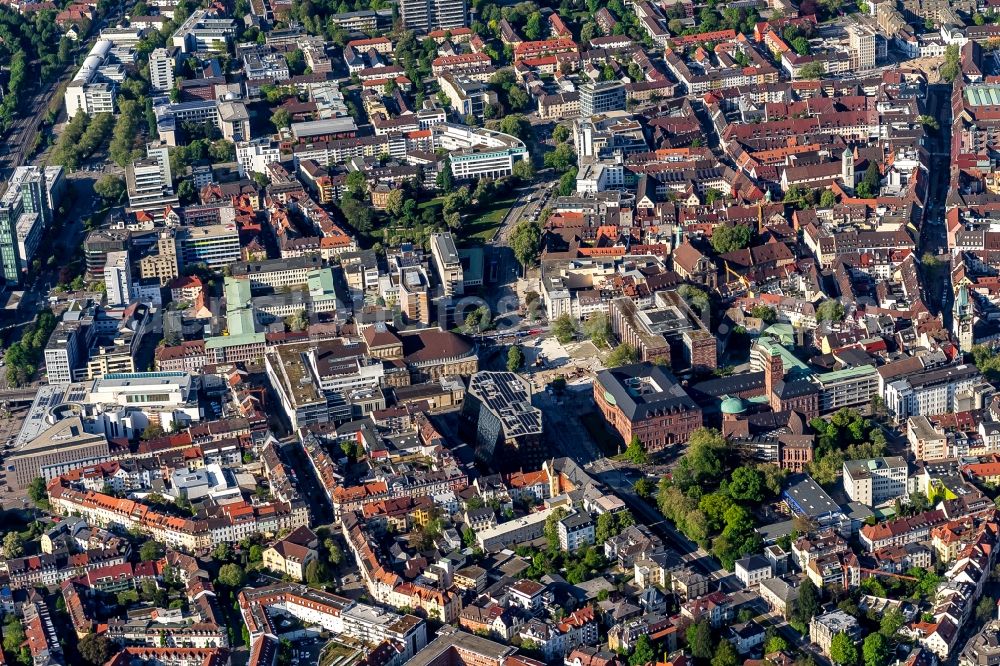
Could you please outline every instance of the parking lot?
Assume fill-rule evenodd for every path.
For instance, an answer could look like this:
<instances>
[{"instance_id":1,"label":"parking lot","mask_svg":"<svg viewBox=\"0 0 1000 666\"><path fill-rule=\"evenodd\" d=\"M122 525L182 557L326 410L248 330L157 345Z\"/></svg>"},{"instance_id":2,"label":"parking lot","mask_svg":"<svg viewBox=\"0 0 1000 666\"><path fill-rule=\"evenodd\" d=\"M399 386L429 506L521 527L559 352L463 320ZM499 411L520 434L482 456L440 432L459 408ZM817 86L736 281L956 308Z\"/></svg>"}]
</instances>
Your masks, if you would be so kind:
<instances>
[{"instance_id":1,"label":"parking lot","mask_svg":"<svg viewBox=\"0 0 1000 666\"><path fill-rule=\"evenodd\" d=\"M5 509L16 508L24 508L27 501L26 496L23 490L14 491L8 485L6 457L13 452L15 439L21 428L24 418L28 411L26 408L19 408L12 411L6 408L0 408L0 503Z\"/></svg>"},{"instance_id":2,"label":"parking lot","mask_svg":"<svg viewBox=\"0 0 1000 666\"><path fill-rule=\"evenodd\" d=\"M0 444L12 444L20 430L24 419L28 411L27 406L19 406L5 407L0 404Z\"/></svg>"},{"instance_id":3,"label":"parking lot","mask_svg":"<svg viewBox=\"0 0 1000 666\"><path fill-rule=\"evenodd\" d=\"M311 665L319 663L320 655L326 643L324 639L317 636L312 638L300 638L292 640L292 648L291 663L294 665Z\"/></svg>"}]
</instances>

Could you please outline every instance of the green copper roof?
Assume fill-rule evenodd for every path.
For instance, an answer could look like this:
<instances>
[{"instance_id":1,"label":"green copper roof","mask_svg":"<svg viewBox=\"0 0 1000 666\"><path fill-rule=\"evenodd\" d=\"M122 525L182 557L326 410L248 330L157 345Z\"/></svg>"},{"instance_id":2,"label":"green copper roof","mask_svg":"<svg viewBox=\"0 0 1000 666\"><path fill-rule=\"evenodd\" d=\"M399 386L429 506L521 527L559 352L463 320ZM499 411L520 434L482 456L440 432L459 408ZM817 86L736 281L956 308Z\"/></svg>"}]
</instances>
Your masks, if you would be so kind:
<instances>
[{"instance_id":1,"label":"green copper roof","mask_svg":"<svg viewBox=\"0 0 1000 666\"><path fill-rule=\"evenodd\" d=\"M722 401L721 410L723 414L739 414L744 412L746 408L742 400L738 397L728 397Z\"/></svg>"}]
</instances>

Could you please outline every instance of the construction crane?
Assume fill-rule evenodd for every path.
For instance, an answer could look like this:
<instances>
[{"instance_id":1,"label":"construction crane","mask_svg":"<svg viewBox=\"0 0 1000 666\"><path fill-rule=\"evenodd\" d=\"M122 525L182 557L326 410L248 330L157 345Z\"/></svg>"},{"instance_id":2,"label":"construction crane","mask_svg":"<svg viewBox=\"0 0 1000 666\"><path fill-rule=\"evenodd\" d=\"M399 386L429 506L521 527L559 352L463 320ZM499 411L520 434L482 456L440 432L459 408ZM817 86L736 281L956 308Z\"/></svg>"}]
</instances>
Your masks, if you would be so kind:
<instances>
[{"instance_id":1,"label":"construction crane","mask_svg":"<svg viewBox=\"0 0 1000 666\"><path fill-rule=\"evenodd\" d=\"M869 574L872 576L877 576L890 577L915 582L919 582L919 579L915 577L902 574L894 573L882 570L861 568L859 571L863 574Z\"/></svg>"},{"instance_id":2,"label":"construction crane","mask_svg":"<svg viewBox=\"0 0 1000 666\"><path fill-rule=\"evenodd\" d=\"M749 296L752 298L753 294L751 290L751 285L749 281L746 277L735 271L730 267L729 262L724 260L724 266L728 277L731 276L742 285L747 291Z\"/></svg>"}]
</instances>

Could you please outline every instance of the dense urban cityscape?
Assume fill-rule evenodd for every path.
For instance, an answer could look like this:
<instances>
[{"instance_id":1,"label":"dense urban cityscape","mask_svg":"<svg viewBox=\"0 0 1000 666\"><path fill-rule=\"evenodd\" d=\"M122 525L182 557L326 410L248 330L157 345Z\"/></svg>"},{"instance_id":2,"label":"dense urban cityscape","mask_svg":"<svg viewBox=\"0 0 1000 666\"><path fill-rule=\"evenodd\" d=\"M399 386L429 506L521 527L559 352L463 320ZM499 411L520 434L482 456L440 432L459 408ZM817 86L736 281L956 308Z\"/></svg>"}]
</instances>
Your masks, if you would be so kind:
<instances>
[{"instance_id":1,"label":"dense urban cityscape","mask_svg":"<svg viewBox=\"0 0 1000 666\"><path fill-rule=\"evenodd\" d=\"M999 0L107 0L0 0L0 666L996 666L1000 661L1000 29Z\"/></svg>"}]
</instances>

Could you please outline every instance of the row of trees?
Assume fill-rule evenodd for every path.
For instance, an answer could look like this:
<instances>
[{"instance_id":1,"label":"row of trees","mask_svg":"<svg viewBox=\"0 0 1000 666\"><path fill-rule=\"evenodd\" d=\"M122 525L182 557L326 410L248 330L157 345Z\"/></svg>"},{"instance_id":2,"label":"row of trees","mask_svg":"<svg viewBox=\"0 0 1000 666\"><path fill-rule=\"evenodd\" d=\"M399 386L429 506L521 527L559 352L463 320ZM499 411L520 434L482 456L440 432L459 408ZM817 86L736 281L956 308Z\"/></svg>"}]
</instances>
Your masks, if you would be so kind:
<instances>
[{"instance_id":1,"label":"row of trees","mask_svg":"<svg viewBox=\"0 0 1000 666\"><path fill-rule=\"evenodd\" d=\"M542 234L541 227L537 221L524 219L516 226L509 239L509 243L518 261L526 268L535 264L540 254L540 247Z\"/></svg>"},{"instance_id":2,"label":"row of trees","mask_svg":"<svg viewBox=\"0 0 1000 666\"><path fill-rule=\"evenodd\" d=\"M68 38L60 36L62 32L55 22L57 11L52 9L22 14L5 5L0 7L0 59L8 73L0 107L0 131L6 131L19 113L28 90L34 81L50 82L61 69L70 63L72 56L72 44ZM39 66L38 71L32 71L33 64Z\"/></svg>"},{"instance_id":3,"label":"row of trees","mask_svg":"<svg viewBox=\"0 0 1000 666\"><path fill-rule=\"evenodd\" d=\"M47 342L56 324L56 319L50 309L44 309L38 316L36 320L25 327L20 340L10 345L4 356L7 380L10 385L22 386L28 382L36 372Z\"/></svg>"},{"instance_id":4,"label":"row of trees","mask_svg":"<svg viewBox=\"0 0 1000 666\"><path fill-rule=\"evenodd\" d=\"M170 160L172 173L181 173L185 168L202 160L209 159L213 162L227 162L235 159L235 146L231 141L224 139L210 140L206 138L198 138L184 145L176 146L170 150Z\"/></svg>"},{"instance_id":5,"label":"row of trees","mask_svg":"<svg viewBox=\"0 0 1000 666\"><path fill-rule=\"evenodd\" d=\"M597 313L581 324L568 314L564 314L555 319L553 323L553 334L562 345L574 341L580 333L593 342L598 349L605 349L611 344L613 337L609 321L606 315L602 313ZM620 344L612 350L605 362L606 367L617 367L638 362L638 350L627 344Z\"/></svg>"},{"instance_id":6,"label":"row of trees","mask_svg":"<svg viewBox=\"0 0 1000 666\"><path fill-rule=\"evenodd\" d=\"M500 21L505 20L517 31L528 39L533 39L527 35L540 33L543 29L542 18L538 6L535 2L525 1L501 7L491 0L472 3L477 9L478 20L473 23L473 30L485 38L500 39L501 35L500 26ZM509 53L505 53L505 60L510 60Z\"/></svg>"},{"instance_id":7,"label":"row of trees","mask_svg":"<svg viewBox=\"0 0 1000 666\"><path fill-rule=\"evenodd\" d=\"M491 0L478 0L472 3L477 13L477 19L472 24L472 30L488 41L487 51L496 62L511 62L512 54L509 47L503 47L503 59L495 45L501 37L500 20L505 20L526 39L544 38L547 29L537 3L531 2L520 2L501 7ZM638 41L643 41L648 38L642 31L637 19L632 13L626 12L621 0L613 0L607 3L601 3L597 0L562 0L558 8L558 13L566 19L578 11L578 18L583 22L579 35L581 41L585 42L600 34L600 30L593 18L594 12L605 5L616 16L622 19L613 34L628 34Z\"/></svg>"},{"instance_id":8,"label":"row of trees","mask_svg":"<svg viewBox=\"0 0 1000 666\"><path fill-rule=\"evenodd\" d=\"M306 582L311 586L324 589L335 581L334 571L344 562L344 553L334 538L326 536L321 543L320 556L308 564L305 571Z\"/></svg>"},{"instance_id":9,"label":"row of trees","mask_svg":"<svg viewBox=\"0 0 1000 666\"><path fill-rule=\"evenodd\" d=\"M731 642L723 638L716 639L713 635L709 621L705 620L700 620L688 627L685 633L685 638L692 656L700 662L707 662L714 666L735 666L742 663L736 650Z\"/></svg>"},{"instance_id":10,"label":"row of trees","mask_svg":"<svg viewBox=\"0 0 1000 666\"><path fill-rule=\"evenodd\" d=\"M552 322L552 331L557 340L560 344L566 344L575 340L578 330L578 326L576 320L568 314L562 314Z\"/></svg>"},{"instance_id":11,"label":"row of trees","mask_svg":"<svg viewBox=\"0 0 1000 666\"><path fill-rule=\"evenodd\" d=\"M561 174L557 188L558 195L569 196L576 190L576 178L578 174L577 157L570 141L570 132L564 125L558 125L553 129L552 138L557 144L555 150L546 151L543 157L543 163L546 168L551 168Z\"/></svg>"},{"instance_id":12,"label":"row of trees","mask_svg":"<svg viewBox=\"0 0 1000 666\"><path fill-rule=\"evenodd\" d=\"M62 166L71 171L77 169L81 163L106 146L115 123L114 115L106 113L98 114L92 118L83 113L79 113L68 122L52 153L51 162Z\"/></svg>"},{"instance_id":13,"label":"row of trees","mask_svg":"<svg viewBox=\"0 0 1000 666\"><path fill-rule=\"evenodd\" d=\"M730 570L738 558L758 551L762 547L760 537L754 530L755 521L749 508L779 495L787 471L770 464L734 466L728 456L729 451L725 438L715 429L701 428L691 436L686 453L678 461L671 479L662 479L657 495L657 503L662 513L669 519L690 539L707 548Z\"/></svg>"},{"instance_id":14,"label":"row of trees","mask_svg":"<svg viewBox=\"0 0 1000 666\"><path fill-rule=\"evenodd\" d=\"M609 354L605 360L606 367L613 368L634 364L639 362L639 354L638 350L628 343L621 343Z\"/></svg>"},{"instance_id":15,"label":"row of trees","mask_svg":"<svg viewBox=\"0 0 1000 666\"><path fill-rule=\"evenodd\" d=\"M419 83L430 77L432 73L432 61L437 52L437 43L429 37L418 42L416 35L410 29L401 33L396 41L394 56L396 64L403 67L407 77L421 88ZM418 101L422 103L422 98Z\"/></svg>"},{"instance_id":16,"label":"row of trees","mask_svg":"<svg viewBox=\"0 0 1000 666\"><path fill-rule=\"evenodd\" d=\"M823 62L819 60L814 60L803 65L799 70L799 74L802 79L813 80L821 79L826 74L827 70Z\"/></svg>"},{"instance_id":17,"label":"row of trees","mask_svg":"<svg viewBox=\"0 0 1000 666\"><path fill-rule=\"evenodd\" d=\"M546 168L551 168L560 173L565 173L576 167L576 155L571 145L567 142L563 142L558 144L554 150L547 151L543 157L543 163Z\"/></svg>"},{"instance_id":18,"label":"row of trees","mask_svg":"<svg viewBox=\"0 0 1000 666\"><path fill-rule=\"evenodd\" d=\"M340 47L344 46L349 35L329 18L333 14L370 9L375 11L387 8L391 4L383 0L295 0L292 4L290 15L291 19L299 22L309 34L321 36L336 43ZM249 10L249 0L237 0L237 8L236 13L241 16ZM243 6L248 8L244 11L240 11Z\"/></svg>"},{"instance_id":19,"label":"row of trees","mask_svg":"<svg viewBox=\"0 0 1000 666\"><path fill-rule=\"evenodd\" d=\"M865 579L860 586L863 593L889 598L903 598L911 600L918 605L933 598L942 577L932 570L913 567L905 573L910 578L899 578L889 577Z\"/></svg>"},{"instance_id":20,"label":"row of trees","mask_svg":"<svg viewBox=\"0 0 1000 666\"><path fill-rule=\"evenodd\" d=\"M209 159L213 162L225 162L235 159L235 145L226 139L218 138L210 138L203 136L190 141L187 145L177 146L170 153L171 169L173 174L182 174L187 167L202 160ZM192 179L185 177L176 182L176 193L182 205L197 203L198 193Z\"/></svg>"},{"instance_id":21,"label":"row of trees","mask_svg":"<svg viewBox=\"0 0 1000 666\"><path fill-rule=\"evenodd\" d=\"M688 284L684 284L679 287L678 292L681 297L685 299L685 302L695 310L704 318L711 314L711 300L707 291L703 288Z\"/></svg>"},{"instance_id":22,"label":"row of trees","mask_svg":"<svg viewBox=\"0 0 1000 666\"><path fill-rule=\"evenodd\" d=\"M263 547L255 540L244 540L240 545L239 556L228 543L219 544L213 551L211 559L219 565L215 581L233 592L244 585L246 568L257 569L262 561ZM329 565L338 566L343 562L343 551L332 537L327 536L321 544L321 557L307 565L305 572L306 582L312 586L323 587L332 581ZM163 546L154 541L145 541L140 548L139 554L141 561L157 561L164 556Z\"/></svg>"},{"instance_id":23,"label":"row of trees","mask_svg":"<svg viewBox=\"0 0 1000 666\"><path fill-rule=\"evenodd\" d=\"M113 174L106 174L99 179L94 185L94 191L105 203L105 205L114 205L120 201L126 190L126 185L124 180L120 177Z\"/></svg>"},{"instance_id":24,"label":"row of trees","mask_svg":"<svg viewBox=\"0 0 1000 666\"><path fill-rule=\"evenodd\" d=\"M136 140L140 127L140 122L144 120L144 107L138 101L119 97L119 112L109 148L109 154L113 162L124 169L130 162L143 156L144 152L138 144Z\"/></svg>"},{"instance_id":25,"label":"row of trees","mask_svg":"<svg viewBox=\"0 0 1000 666\"><path fill-rule=\"evenodd\" d=\"M480 306L467 314L464 321L464 325L467 332L472 333L479 333L488 329L492 322L492 317L488 307L484 306Z\"/></svg>"},{"instance_id":26,"label":"row of trees","mask_svg":"<svg viewBox=\"0 0 1000 666\"><path fill-rule=\"evenodd\" d=\"M699 12L699 24L693 28L686 29L680 34L697 34L701 32L709 32L722 29L732 29L739 33L752 33L755 25L760 19L759 13L753 8L748 9L740 7L728 6L719 11L714 3L711 3Z\"/></svg>"},{"instance_id":27,"label":"row of trees","mask_svg":"<svg viewBox=\"0 0 1000 666\"><path fill-rule=\"evenodd\" d=\"M811 24L805 24L801 26L792 24L785 27L781 33L786 42L800 55L808 55L810 51L809 41L808 40L812 35L813 30Z\"/></svg>"},{"instance_id":28,"label":"row of trees","mask_svg":"<svg viewBox=\"0 0 1000 666\"><path fill-rule=\"evenodd\" d=\"M944 63L939 67L939 73L943 81L950 83L957 77L961 70L960 57L960 53L958 44L952 44L946 47Z\"/></svg>"},{"instance_id":29,"label":"row of trees","mask_svg":"<svg viewBox=\"0 0 1000 666\"><path fill-rule=\"evenodd\" d=\"M309 325L309 316L305 309L302 309L284 319L284 323L287 330L293 332L301 332L306 330Z\"/></svg>"},{"instance_id":30,"label":"row of trees","mask_svg":"<svg viewBox=\"0 0 1000 666\"><path fill-rule=\"evenodd\" d=\"M603 349L607 348L613 338L613 334L608 316L603 312L599 312L594 314L582 324L582 329L585 336L592 341L598 349Z\"/></svg>"},{"instance_id":31,"label":"row of trees","mask_svg":"<svg viewBox=\"0 0 1000 666\"><path fill-rule=\"evenodd\" d=\"M514 345L509 348L506 363L506 367L509 372L515 372L521 369L525 362L525 355L522 348L518 345Z\"/></svg>"},{"instance_id":32,"label":"row of trees","mask_svg":"<svg viewBox=\"0 0 1000 666\"><path fill-rule=\"evenodd\" d=\"M840 301L833 299L827 299L820 304L816 309L816 318L818 322L837 322L843 320L845 313L844 305Z\"/></svg>"},{"instance_id":33,"label":"row of trees","mask_svg":"<svg viewBox=\"0 0 1000 666\"><path fill-rule=\"evenodd\" d=\"M351 171L346 178L346 191L339 204L341 213L347 222L357 230L361 232L367 232L372 229L374 218L370 203L367 199L367 183L364 173L360 171Z\"/></svg>"}]
</instances>

